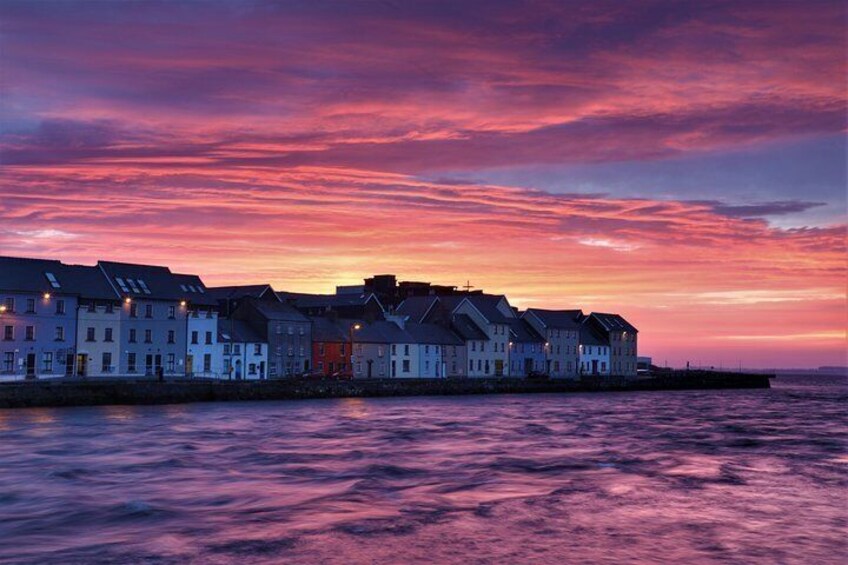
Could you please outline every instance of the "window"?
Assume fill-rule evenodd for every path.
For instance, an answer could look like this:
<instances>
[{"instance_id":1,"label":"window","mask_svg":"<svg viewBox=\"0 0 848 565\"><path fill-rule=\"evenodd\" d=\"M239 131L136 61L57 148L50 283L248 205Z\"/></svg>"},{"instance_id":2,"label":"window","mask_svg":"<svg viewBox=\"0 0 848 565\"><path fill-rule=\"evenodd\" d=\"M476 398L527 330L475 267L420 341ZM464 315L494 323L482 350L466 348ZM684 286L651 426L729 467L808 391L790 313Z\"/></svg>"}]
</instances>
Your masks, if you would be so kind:
<instances>
[{"instance_id":1,"label":"window","mask_svg":"<svg viewBox=\"0 0 848 565\"><path fill-rule=\"evenodd\" d=\"M397 354L397 348L396 344L392 344L391 349L392 354L395 355Z\"/></svg>"},{"instance_id":2,"label":"window","mask_svg":"<svg viewBox=\"0 0 848 565\"><path fill-rule=\"evenodd\" d=\"M53 369L53 352L44 352L42 356L42 369L44 373L52 373Z\"/></svg>"},{"instance_id":3,"label":"window","mask_svg":"<svg viewBox=\"0 0 848 565\"><path fill-rule=\"evenodd\" d=\"M138 316L138 304L134 303L133 302L130 306L130 317L135 318L139 317Z\"/></svg>"},{"instance_id":4,"label":"window","mask_svg":"<svg viewBox=\"0 0 848 565\"><path fill-rule=\"evenodd\" d=\"M93 327L88 327L86 332L86 341L89 342L94 342L95 340L95 328Z\"/></svg>"},{"instance_id":5,"label":"window","mask_svg":"<svg viewBox=\"0 0 848 565\"><path fill-rule=\"evenodd\" d=\"M125 293L129 293L129 289L124 281L125 280L119 277L114 278L118 284L123 292Z\"/></svg>"},{"instance_id":6,"label":"window","mask_svg":"<svg viewBox=\"0 0 848 565\"><path fill-rule=\"evenodd\" d=\"M25 329L25 340L28 341L34 341L35 339L35 327L33 326L26 326Z\"/></svg>"},{"instance_id":7,"label":"window","mask_svg":"<svg viewBox=\"0 0 848 565\"><path fill-rule=\"evenodd\" d=\"M167 370L170 374L175 372L175 354L173 353L169 353L167 357Z\"/></svg>"},{"instance_id":8,"label":"window","mask_svg":"<svg viewBox=\"0 0 848 565\"><path fill-rule=\"evenodd\" d=\"M65 328L62 326L56 326L55 331L55 341L64 341L65 339Z\"/></svg>"},{"instance_id":9,"label":"window","mask_svg":"<svg viewBox=\"0 0 848 565\"><path fill-rule=\"evenodd\" d=\"M36 302L34 298L29 298L27 299L27 303L26 312L29 313L35 313L35 308Z\"/></svg>"},{"instance_id":10,"label":"window","mask_svg":"<svg viewBox=\"0 0 848 565\"><path fill-rule=\"evenodd\" d=\"M138 287L135 280L127 278L126 281L132 289L133 293L138 294L142 293L141 292Z\"/></svg>"},{"instance_id":11,"label":"window","mask_svg":"<svg viewBox=\"0 0 848 565\"><path fill-rule=\"evenodd\" d=\"M12 297L10 297L5 299L5 304L7 312L14 312L15 310L15 299Z\"/></svg>"},{"instance_id":12,"label":"window","mask_svg":"<svg viewBox=\"0 0 848 565\"><path fill-rule=\"evenodd\" d=\"M323 372L324 370L324 362L322 361L318 361L317 364L317 368L319 372Z\"/></svg>"},{"instance_id":13,"label":"window","mask_svg":"<svg viewBox=\"0 0 848 565\"><path fill-rule=\"evenodd\" d=\"M48 281L52 287L57 289L61 287L60 283L59 283L54 274L50 272L46 272L45 275Z\"/></svg>"},{"instance_id":14,"label":"window","mask_svg":"<svg viewBox=\"0 0 848 565\"><path fill-rule=\"evenodd\" d=\"M150 295L151 293L144 280L138 279L138 283L144 293L145 294Z\"/></svg>"},{"instance_id":15,"label":"window","mask_svg":"<svg viewBox=\"0 0 848 565\"><path fill-rule=\"evenodd\" d=\"M254 355L261 355L262 351L262 345L258 343L256 344L254 344Z\"/></svg>"},{"instance_id":16,"label":"window","mask_svg":"<svg viewBox=\"0 0 848 565\"><path fill-rule=\"evenodd\" d=\"M429 360L426 360L425 363L425 372L429 372L430 363Z\"/></svg>"},{"instance_id":17,"label":"window","mask_svg":"<svg viewBox=\"0 0 848 565\"><path fill-rule=\"evenodd\" d=\"M136 353L131 352L127 354L127 371L130 373L135 373L137 370L136 357Z\"/></svg>"},{"instance_id":18,"label":"window","mask_svg":"<svg viewBox=\"0 0 848 565\"><path fill-rule=\"evenodd\" d=\"M106 304L105 311L107 314L112 314L114 311L114 304L110 302L109 302Z\"/></svg>"},{"instance_id":19,"label":"window","mask_svg":"<svg viewBox=\"0 0 848 565\"><path fill-rule=\"evenodd\" d=\"M175 306L169 306L168 309L168 318L170 319L174 319L176 314L176 310Z\"/></svg>"},{"instance_id":20,"label":"window","mask_svg":"<svg viewBox=\"0 0 848 565\"><path fill-rule=\"evenodd\" d=\"M248 374L253 375L257 374L256 373L256 364L252 363L251 362L248 366Z\"/></svg>"},{"instance_id":21,"label":"window","mask_svg":"<svg viewBox=\"0 0 848 565\"><path fill-rule=\"evenodd\" d=\"M429 345L425 345L425 354L429 354L430 350L430 346Z\"/></svg>"},{"instance_id":22,"label":"window","mask_svg":"<svg viewBox=\"0 0 848 565\"><path fill-rule=\"evenodd\" d=\"M199 335L199 331L192 331L191 334L191 344L195 344L194 345L198 344Z\"/></svg>"},{"instance_id":23,"label":"window","mask_svg":"<svg viewBox=\"0 0 848 565\"><path fill-rule=\"evenodd\" d=\"M129 343L136 343L137 341L136 329L130 329L129 332L129 337L128 339Z\"/></svg>"},{"instance_id":24,"label":"window","mask_svg":"<svg viewBox=\"0 0 848 565\"><path fill-rule=\"evenodd\" d=\"M406 359L404 359L402 365L402 370L405 374L410 372L410 360Z\"/></svg>"},{"instance_id":25,"label":"window","mask_svg":"<svg viewBox=\"0 0 848 565\"><path fill-rule=\"evenodd\" d=\"M173 330L168 330L167 339L169 344L174 344L175 342L175 331Z\"/></svg>"},{"instance_id":26,"label":"window","mask_svg":"<svg viewBox=\"0 0 848 565\"><path fill-rule=\"evenodd\" d=\"M107 373L112 372L112 356L111 352L103 352L102 355L102 372Z\"/></svg>"},{"instance_id":27,"label":"window","mask_svg":"<svg viewBox=\"0 0 848 565\"><path fill-rule=\"evenodd\" d=\"M378 357L383 357L384 355L384 348L381 344L379 347L378 345Z\"/></svg>"},{"instance_id":28,"label":"window","mask_svg":"<svg viewBox=\"0 0 848 565\"><path fill-rule=\"evenodd\" d=\"M480 351L483 352L485 351L485 344L486 343L482 342L480 344Z\"/></svg>"},{"instance_id":29,"label":"window","mask_svg":"<svg viewBox=\"0 0 848 565\"><path fill-rule=\"evenodd\" d=\"M3 372L10 373L14 371L15 352L4 352Z\"/></svg>"},{"instance_id":30,"label":"window","mask_svg":"<svg viewBox=\"0 0 848 565\"><path fill-rule=\"evenodd\" d=\"M472 341L471 344L472 347L471 348L472 351L476 351L476 342L474 341Z\"/></svg>"},{"instance_id":31,"label":"window","mask_svg":"<svg viewBox=\"0 0 848 565\"><path fill-rule=\"evenodd\" d=\"M233 353L236 355L240 355L241 353L241 348L240 344L234 344L233 347Z\"/></svg>"},{"instance_id":32,"label":"window","mask_svg":"<svg viewBox=\"0 0 848 565\"><path fill-rule=\"evenodd\" d=\"M145 305L145 317L148 318L152 318L153 316L153 308L152 304L149 304Z\"/></svg>"},{"instance_id":33,"label":"window","mask_svg":"<svg viewBox=\"0 0 848 565\"><path fill-rule=\"evenodd\" d=\"M318 355L320 356L324 356L325 354L325 347L324 343L318 343Z\"/></svg>"},{"instance_id":34,"label":"window","mask_svg":"<svg viewBox=\"0 0 848 565\"><path fill-rule=\"evenodd\" d=\"M203 359L203 370L206 374L207 373L211 372L211 354L206 353L208 354L204 354Z\"/></svg>"},{"instance_id":35,"label":"window","mask_svg":"<svg viewBox=\"0 0 848 565\"><path fill-rule=\"evenodd\" d=\"M56 314L65 314L66 309L65 306L65 300L60 299L56 301Z\"/></svg>"},{"instance_id":36,"label":"window","mask_svg":"<svg viewBox=\"0 0 848 565\"><path fill-rule=\"evenodd\" d=\"M152 330L148 329L146 330L145 331L145 343L152 343Z\"/></svg>"},{"instance_id":37,"label":"window","mask_svg":"<svg viewBox=\"0 0 848 565\"><path fill-rule=\"evenodd\" d=\"M489 362L489 360L486 360L485 363L485 374L488 375L490 371Z\"/></svg>"},{"instance_id":38,"label":"window","mask_svg":"<svg viewBox=\"0 0 848 565\"><path fill-rule=\"evenodd\" d=\"M212 333L211 331L207 331L205 335L205 342L207 345L211 345L213 343L212 338Z\"/></svg>"},{"instance_id":39,"label":"window","mask_svg":"<svg viewBox=\"0 0 848 565\"><path fill-rule=\"evenodd\" d=\"M226 355L230 355L230 344L224 344L223 351L225 356Z\"/></svg>"},{"instance_id":40,"label":"window","mask_svg":"<svg viewBox=\"0 0 848 565\"><path fill-rule=\"evenodd\" d=\"M104 341L107 342L112 342L113 340L113 328L105 328L104 333Z\"/></svg>"},{"instance_id":41,"label":"window","mask_svg":"<svg viewBox=\"0 0 848 565\"><path fill-rule=\"evenodd\" d=\"M407 356L409 355L409 345L407 344L408 345L404 345L404 355Z\"/></svg>"},{"instance_id":42,"label":"window","mask_svg":"<svg viewBox=\"0 0 848 565\"><path fill-rule=\"evenodd\" d=\"M288 335L293 335L293 327L288 325L287 330Z\"/></svg>"}]
</instances>

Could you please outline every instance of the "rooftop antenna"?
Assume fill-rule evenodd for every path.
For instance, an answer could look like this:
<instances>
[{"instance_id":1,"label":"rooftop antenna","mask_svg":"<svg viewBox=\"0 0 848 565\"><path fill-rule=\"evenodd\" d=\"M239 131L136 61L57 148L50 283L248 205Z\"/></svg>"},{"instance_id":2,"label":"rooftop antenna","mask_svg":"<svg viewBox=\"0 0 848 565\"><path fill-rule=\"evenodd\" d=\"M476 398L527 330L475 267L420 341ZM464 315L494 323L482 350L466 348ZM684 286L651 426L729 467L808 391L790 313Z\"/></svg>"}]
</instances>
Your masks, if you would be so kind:
<instances>
[{"instance_id":1,"label":"rooftop antenna","mask_svg":"<svg viewBox=\"0 0 848 565\"><path fill-rule=\"evenodd\" d=\"M471 284L470 286L470 280L467 280L466 285L462 286L461 288L465 289L466 292L470 292L470 290L474 288Z\"/></svg>"}]
</instances>

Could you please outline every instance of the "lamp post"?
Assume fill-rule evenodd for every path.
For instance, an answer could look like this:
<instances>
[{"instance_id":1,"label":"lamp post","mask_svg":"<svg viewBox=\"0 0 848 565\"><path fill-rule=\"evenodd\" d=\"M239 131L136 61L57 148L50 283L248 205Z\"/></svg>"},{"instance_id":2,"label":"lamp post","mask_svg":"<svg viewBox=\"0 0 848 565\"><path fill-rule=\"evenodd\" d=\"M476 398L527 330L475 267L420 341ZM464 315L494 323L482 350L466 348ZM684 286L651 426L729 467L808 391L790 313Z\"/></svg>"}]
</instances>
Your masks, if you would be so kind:
<instances>
[{"instance_id":1,"label":"lamp post","mask_svg":"<svg viewBox=\"0 0 848 565\"><path fill-rule=\"evenodd\" d=\"M355 376L355 368L353 359L354 353L354 331L361 329L362 325L358 323L350 324L349 330L350 352L351 370L351 374Z\"/></svg>"}]
</instances>

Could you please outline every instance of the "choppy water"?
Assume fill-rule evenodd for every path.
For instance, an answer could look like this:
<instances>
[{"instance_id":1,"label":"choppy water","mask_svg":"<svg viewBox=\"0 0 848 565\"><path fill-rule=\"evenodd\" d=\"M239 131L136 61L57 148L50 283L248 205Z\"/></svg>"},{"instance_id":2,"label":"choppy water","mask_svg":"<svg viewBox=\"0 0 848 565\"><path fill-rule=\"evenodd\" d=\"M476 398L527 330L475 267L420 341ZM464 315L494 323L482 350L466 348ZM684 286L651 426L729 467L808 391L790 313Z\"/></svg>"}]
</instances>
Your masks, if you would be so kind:
<instances>
[{"instance_id":1,"label":"choppy water","mask_svg":"<svg viewBox=\"0 0 848 565\"><path fill-rule=\"evenodd\" d=\"M121 407L0 411L0 562L71 563L452 563L596 563L601 561L765 563L837 563L846 559L848 460L846 453L846 381L842 378L810 381L783 378L771 390L694 392L538 395L203 404L157 407Z\"/></svg>"}]
</instances>

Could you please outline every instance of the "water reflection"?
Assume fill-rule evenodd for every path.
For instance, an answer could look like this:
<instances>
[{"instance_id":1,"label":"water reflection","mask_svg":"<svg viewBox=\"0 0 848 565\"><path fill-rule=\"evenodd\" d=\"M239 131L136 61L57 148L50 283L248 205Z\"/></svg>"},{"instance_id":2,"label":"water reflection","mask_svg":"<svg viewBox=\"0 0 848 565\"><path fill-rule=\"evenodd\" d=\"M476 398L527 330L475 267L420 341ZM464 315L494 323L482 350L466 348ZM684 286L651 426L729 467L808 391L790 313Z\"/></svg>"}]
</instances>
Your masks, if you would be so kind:
<instances>
[{"instance_id":1,"label":"water reflection","mask_svg":"<svg viewBox=\"0 0 848 565\"><path fill-rule=\"evenodd\" d=\"M829 386L791 386L783 378L779 389L751 391L378 399L0 411L0 541L0 561L27 563L416 563L544 563L616 561L838 563L845 554L844 530L848 520L842 501L848 481L845 452L845 382Z\"/></svg>"}]
</instances>

